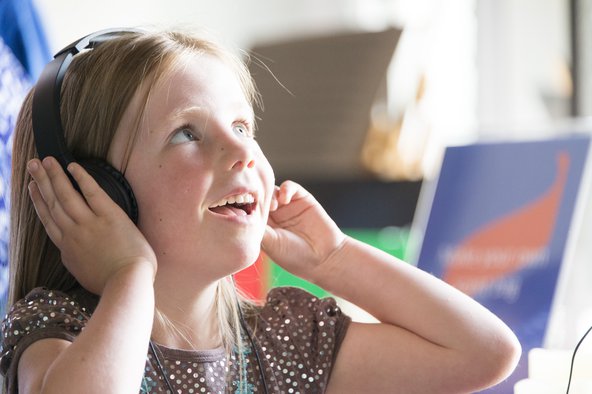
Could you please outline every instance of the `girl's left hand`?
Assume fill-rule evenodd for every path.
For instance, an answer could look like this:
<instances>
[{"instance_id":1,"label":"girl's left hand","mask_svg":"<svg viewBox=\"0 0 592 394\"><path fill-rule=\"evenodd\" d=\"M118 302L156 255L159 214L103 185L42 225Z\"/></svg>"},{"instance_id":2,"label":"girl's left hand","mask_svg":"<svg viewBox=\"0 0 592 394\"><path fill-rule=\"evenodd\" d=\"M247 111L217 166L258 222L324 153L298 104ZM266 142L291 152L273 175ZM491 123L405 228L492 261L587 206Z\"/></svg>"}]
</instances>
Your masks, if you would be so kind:
<instances>
[{"instance_id":1,"label":"girl's left hand","mask_svg":"<svg viewBox=\"0 0 592 394\"><path fill-rule=\"evenodd\" d=\"M345 236L312 195L296 182L286 181L276 188L271 205L268 223L262 244L263 249L270 258L276 263L293 274L308 280L315 281L315 269L325 261L335 251L340 247L345 240Z\"/></svg>"}]
</instances>

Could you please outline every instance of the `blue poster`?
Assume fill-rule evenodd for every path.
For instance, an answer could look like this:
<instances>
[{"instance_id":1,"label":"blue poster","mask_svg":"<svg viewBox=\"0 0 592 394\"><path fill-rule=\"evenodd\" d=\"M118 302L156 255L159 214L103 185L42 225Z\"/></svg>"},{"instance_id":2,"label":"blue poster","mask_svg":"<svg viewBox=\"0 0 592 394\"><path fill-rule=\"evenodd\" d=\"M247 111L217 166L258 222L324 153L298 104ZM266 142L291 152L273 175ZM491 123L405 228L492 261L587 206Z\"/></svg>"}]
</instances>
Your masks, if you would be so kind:
<instances>
[{"instance_id":1,"label":"blue poster","mask_svg":"<svg viewBox=\"0 0 592 394\"><path fill-rule=\"evenodd\" d=\"M523 356L516 371L507 381L487 391L493 393L512 393L514 384L527 376L527 354L530 349L542 346L554 296L590 143L589 136L574 136L564 138L540 141L487 143L447 148L431 205L418 260L418 267L439 277L472 297L496 314L514 330L523 347Z\"/></svg>"}]
</instances>

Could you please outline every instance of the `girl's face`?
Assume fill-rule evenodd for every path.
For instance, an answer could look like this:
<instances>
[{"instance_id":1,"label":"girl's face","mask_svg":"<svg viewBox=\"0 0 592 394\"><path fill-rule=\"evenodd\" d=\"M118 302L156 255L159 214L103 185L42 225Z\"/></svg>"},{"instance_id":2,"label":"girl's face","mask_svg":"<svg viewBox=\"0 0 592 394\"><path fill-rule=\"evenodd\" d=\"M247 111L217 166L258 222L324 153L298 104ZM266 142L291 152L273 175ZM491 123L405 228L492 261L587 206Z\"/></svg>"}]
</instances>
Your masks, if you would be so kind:
<instances>
[{"instance_id":1,"label":"girl's face","mask_svg":"<svg viewBox=\"0 0 592 394\"><path fill-rule=\"evenodd\" d=\"M139 208L139 228L153 247L159 262L159 272L170 265L178 273L198 272L201 279L208 281L220 278L243 268L256 260L267 221L270 203L274 189L274 175L271 167L254 138L252 127L254 114L231 67L211 54L190 57L152 89L138 137L127 164L125 175L135 193ZM137 93L117 130L108 158L117 165L122 162L131 127L141 104Z\"/></svg>"}]
</instances>

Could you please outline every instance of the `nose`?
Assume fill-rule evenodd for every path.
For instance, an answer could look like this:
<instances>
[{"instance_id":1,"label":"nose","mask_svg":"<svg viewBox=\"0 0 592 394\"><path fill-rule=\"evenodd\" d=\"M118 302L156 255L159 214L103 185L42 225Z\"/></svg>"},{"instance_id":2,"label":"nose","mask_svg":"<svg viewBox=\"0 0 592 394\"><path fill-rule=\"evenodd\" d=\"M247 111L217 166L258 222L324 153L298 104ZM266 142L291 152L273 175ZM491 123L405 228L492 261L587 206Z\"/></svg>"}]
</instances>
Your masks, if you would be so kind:
<instances>
[{"instance_id":1,"label":"nose","mask_svg":"<svg viewBox=\"0 0 592 394\"><path fill-rule=\"evenodd\" d=\"M224 166L229 170L241 170L253 168L255 165L255 157L252 146L252 141L246 137L236 136L228 136L221 141L220 150L223 157Z\"/></svg>"},{"instance_id":2,"label":"nose","mask_svg":"<svg viewBox=\"0 0 592 394\"><path fill-rule=\"evenodd\" d=\"M252 158L250 154L249 157L241 160L236 160L232 166L231 169L240 170L242 170L246 168L253 168L255 164L255 162L253 158Z\"/></svg>"}]
</instances>

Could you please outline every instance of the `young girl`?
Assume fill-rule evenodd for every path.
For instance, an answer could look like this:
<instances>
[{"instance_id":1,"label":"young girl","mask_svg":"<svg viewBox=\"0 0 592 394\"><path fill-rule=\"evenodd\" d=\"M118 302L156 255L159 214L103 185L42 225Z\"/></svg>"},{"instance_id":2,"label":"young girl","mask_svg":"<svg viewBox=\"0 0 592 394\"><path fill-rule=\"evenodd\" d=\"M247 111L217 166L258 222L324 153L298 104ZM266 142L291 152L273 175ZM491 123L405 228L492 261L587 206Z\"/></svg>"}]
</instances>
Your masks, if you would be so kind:
<instances>
[{"instance_id":1,"label":"young girl","mask_svg":"<svg viewBox=\"0 0 592 394\"><path fill-rule=\"evenodd\" d=\"M211 42L182 33L121 32L93 49L74 56L61 89L61 116L67 144L75 157L103 157L126 176L138 203L137 226L78 163L71 163L65 172L53 157L37 160L32 131L32 94L25 100L14 136L11 221L11 309L3 325L1 369L9 393L223 393L469 393L498 383L513 370L521 350L514 335L498 318L466 296L424 272L344 235L311 195L293 181L275 187L273 171L254 138L255 88L243 63ZM318 299L296 288L271 289L264 305L250 304L236 295L231 275L255 262L261 249L287 270L367 310L380 321L374 325L350 322L332 299ZM81 193L72 186L66 171L76 181Z\"/></svg>"}]
</instances>

